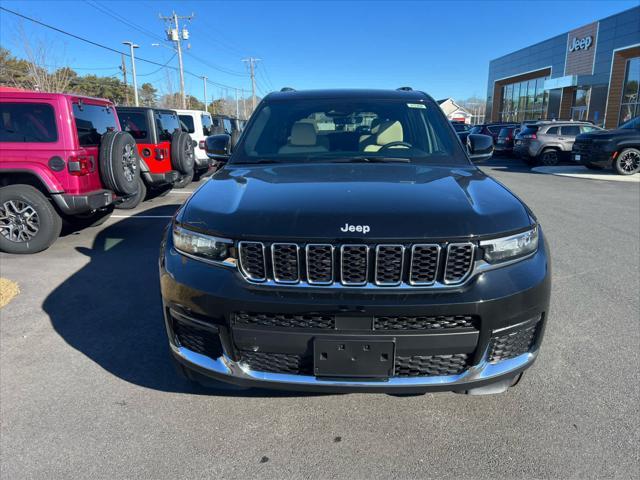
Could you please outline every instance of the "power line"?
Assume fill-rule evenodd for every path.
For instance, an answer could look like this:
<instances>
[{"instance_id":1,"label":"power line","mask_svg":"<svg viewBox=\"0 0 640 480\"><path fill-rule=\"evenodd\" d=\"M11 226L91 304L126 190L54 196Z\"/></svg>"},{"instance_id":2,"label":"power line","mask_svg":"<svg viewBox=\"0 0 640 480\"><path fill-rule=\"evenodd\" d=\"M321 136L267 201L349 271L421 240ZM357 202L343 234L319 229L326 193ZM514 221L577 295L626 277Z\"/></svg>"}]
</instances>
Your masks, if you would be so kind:
<instances>
[{"instance_id":1,"label":"power line","mask_svg":"<svg viewBox=\"0 0 640 480\"><path fill-rule=\"evenodd\" d=\"M178 53L174 53L168 61L163 65L154 71L149 73L141 74L136 75L139 77L144 76L150 76L155 74L162 70L163 68L167 68L169 63L174 59L177 54Z\"/></svg>"},{"instance_id":2,"label":"power line","mask_svg":"<svg viewBox=\"0 0 640 480\"><path fill-rule=\"evenodd\" d=\"M130 54L118 50L96 42L82 37L27 16L6 8L7 7L0 6L0 10L4 11L39 25L75 39L92 45L112 52L122 56L130 57ZM140 57L136 57L136 60L154 65L160 67L178 71L179 68L168 65L164 65L160 63ZM186 70L183 72L196 78L201 78L201 76ZM232 86L221 84L217 84L229 88L238 88Z\"/></svg>"}]
</instances>

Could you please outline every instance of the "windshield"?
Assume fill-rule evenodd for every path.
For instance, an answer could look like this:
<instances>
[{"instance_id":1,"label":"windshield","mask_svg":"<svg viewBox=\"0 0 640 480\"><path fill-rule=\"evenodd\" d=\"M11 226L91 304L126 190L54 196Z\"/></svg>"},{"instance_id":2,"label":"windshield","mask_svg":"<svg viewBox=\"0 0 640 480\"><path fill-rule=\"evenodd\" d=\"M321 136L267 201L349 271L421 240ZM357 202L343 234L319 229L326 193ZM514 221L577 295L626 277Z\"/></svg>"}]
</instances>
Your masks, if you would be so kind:
<instances>
[{"instance_id":1,"label":"windshield","mask_svg":"<svg viewBox=\"0 0 640 480\"><path fill-rule=\"evenodd\" d=\"M435 103L409 103L401 100L351 99L328 99L265 102L256 112L241 142L235 150L230 163L340 161L408 161L422 163L468 165L468 160L451 128Z\"/></svg>"},{"instance_id":2,"label":"windshield","mask_svg":"<svg viewBox=\"0 0 640 480\"><path fill-rule=\"evenodd\" d=\"M619 128L624 129L636 129L640 128L640 116L638 116L626 122L619 127Z\"/></svg>"}]
</instances>

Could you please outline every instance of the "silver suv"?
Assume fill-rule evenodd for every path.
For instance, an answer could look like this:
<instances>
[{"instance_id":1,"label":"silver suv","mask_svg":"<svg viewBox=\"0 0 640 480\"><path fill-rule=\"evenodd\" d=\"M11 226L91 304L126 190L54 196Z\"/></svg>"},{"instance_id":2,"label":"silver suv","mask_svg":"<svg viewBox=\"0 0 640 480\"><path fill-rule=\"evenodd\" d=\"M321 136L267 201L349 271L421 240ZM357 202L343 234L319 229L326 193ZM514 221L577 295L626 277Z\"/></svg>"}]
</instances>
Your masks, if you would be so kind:
<instances>
[{"instance_id":1,"label":"silver suv","mask_svg":"<svg viewBox=\"0 0 640 480\"><path fill-rule=\"evenodd\" d=\"M563 156L568 158L577 135L602 129L586 122L572 121L542 121L525 125L516 137L514 147L514 154L522 158L530 165L539 164L548 166L557 165Z\"/></svg>"}]
</instances>

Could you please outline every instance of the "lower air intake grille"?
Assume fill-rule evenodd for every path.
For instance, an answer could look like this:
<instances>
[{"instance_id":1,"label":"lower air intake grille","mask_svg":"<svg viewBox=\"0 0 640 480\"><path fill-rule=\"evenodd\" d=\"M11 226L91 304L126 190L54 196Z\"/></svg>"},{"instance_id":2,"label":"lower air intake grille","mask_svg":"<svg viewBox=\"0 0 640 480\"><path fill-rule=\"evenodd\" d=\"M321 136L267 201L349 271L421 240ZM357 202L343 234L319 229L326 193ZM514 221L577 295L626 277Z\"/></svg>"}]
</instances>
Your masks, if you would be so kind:
<instances>
[{"instance_id":1,"label":"lower air intake grille","mask_svg":"<svg viewBox=\"0 0 640 480\"><path fill-rule=\"evenodd\" d=\"M335 325L334 316L314 313L304 314L256 313L240 312L235 314L234 320L235 324L240 325L289 328L316 329L334 329Z\"/></svg>"},{"instance_id":2,"label":"lower air intake grille","mask_svg":"<svg viewBox=\"0 0 640 480\"><path fill-rule=\"evenodd\" d=\"M453 316L380 316L374 318L374 330L427 330L442 329L479 328L479 324L478 317L470 315L457 315Z\"/></svg>"},{"instance_id":3,"label":"lower air intake grille","mask_svg":"<svg viewBox=\"0 0 640 480\"><path fill-rule=\"evenodd\" d=\"M258 371L276 373L301 374L311 374L312 370L312 359L309 357L303 357L298 355L279 353L256 352L244 350L240 352L241 356L241 363L247 365L250 369Z\"/></svg>"},{"instance_id":4,"label":"lower air intake grille","mask_svg":"<svg viewBox=\"0 0 640 480\"><path fill-rule=\"evenodd\" d=\"M216 358L222 355L222 349L219 337L217 334L205 328L201 328L190 323L183 322L173 317L173 330L176 337L177 341L181 346L194 352L206 355L211 358Z\"/></svg>"},{"instance_id":5,"label":"lower air intake grille","mask_svg":"<svg viewBox=\"0 0 640 480\"><path fill-rule=\"evenodd\" d=\"M425 376L433 376L456 375L462 373L468 366L468 354L454 354L452 355L414 356L396 356L395 361L395 375L402 377Z\"/></svg>"},{"instance_id":6,"label":"lower air intake grille","mask_svg":"<svg viewBox=\"0 0 640 480\"><path fill-rule=\"evenodd\" d=\"M538 324L535 324L528 327L493 337L491 339L489 351L489 362L495 362L507 359L512 358L530 351L535 341Z\"/></svg>"}]
</instances>

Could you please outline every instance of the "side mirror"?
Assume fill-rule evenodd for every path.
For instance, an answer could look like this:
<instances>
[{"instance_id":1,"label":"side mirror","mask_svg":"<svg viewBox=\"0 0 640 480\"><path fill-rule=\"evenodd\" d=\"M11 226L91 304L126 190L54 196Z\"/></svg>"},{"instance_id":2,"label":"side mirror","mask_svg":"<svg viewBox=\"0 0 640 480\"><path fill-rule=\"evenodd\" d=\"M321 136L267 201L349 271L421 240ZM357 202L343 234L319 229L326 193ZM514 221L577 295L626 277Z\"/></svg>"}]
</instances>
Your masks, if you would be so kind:
<instances>
[{"instance_id":1,"label":"side mirror","mask_svg":"<svg viewBox=\"0 0 640 480\"><path fill-rule=\"evenodd\" d=\"M493 154L493 139L491 136L479 134L469 134L467 138L467 149L469 157L472 161L482 161L491 158Z\"/></svg>"},{"instance_id":2,"label":"side mirror","mask_svg":"<svg viewBox=\"0 0 640 480\"><path fill-rule=\"evenodd\" d=\"M206 138L205 143L205 151L208 157L220 161L226 161L230 157L231 151L231 136L226 134L221 134L217 135L213 135Z\"/></svg>"}]
</instances>

